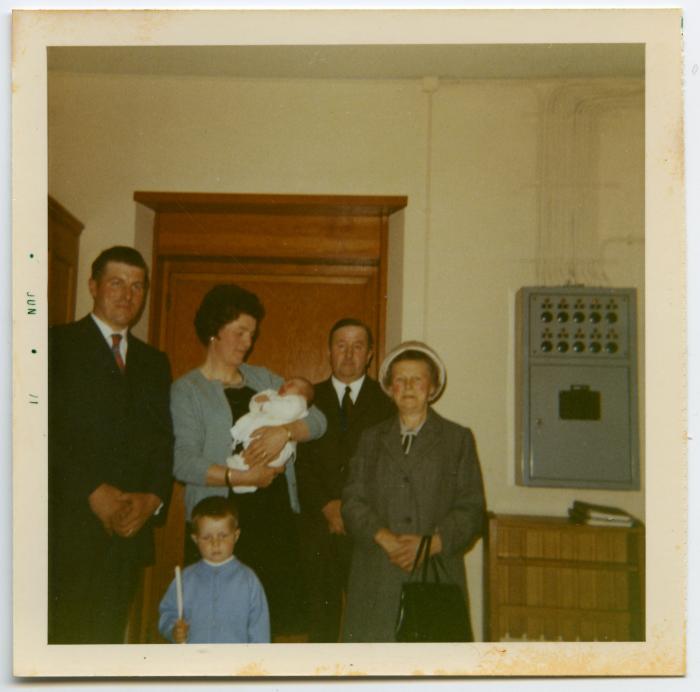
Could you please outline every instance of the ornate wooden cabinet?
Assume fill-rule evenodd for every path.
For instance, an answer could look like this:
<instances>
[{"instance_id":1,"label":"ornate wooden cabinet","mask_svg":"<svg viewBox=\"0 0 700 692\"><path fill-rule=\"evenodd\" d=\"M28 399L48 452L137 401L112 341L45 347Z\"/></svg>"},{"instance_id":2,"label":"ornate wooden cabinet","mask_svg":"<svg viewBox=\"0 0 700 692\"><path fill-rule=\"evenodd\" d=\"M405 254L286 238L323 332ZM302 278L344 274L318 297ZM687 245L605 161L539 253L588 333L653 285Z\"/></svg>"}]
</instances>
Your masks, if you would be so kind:
<instances>
[{"instance_id":1,"label":"ornate wooden cabinet","mask_svg":"<svg viewBox=\"0 0 700 692\"><path fill-rule=\"evenodd\" d=\"M505 515L490 515L485 560L485 636L491 641L543 640L550 641L639 641L644 639L644 614L645 534L643 525L628 528L591 526L571 523L567 518Z\"/></svg>"}]
</instances>

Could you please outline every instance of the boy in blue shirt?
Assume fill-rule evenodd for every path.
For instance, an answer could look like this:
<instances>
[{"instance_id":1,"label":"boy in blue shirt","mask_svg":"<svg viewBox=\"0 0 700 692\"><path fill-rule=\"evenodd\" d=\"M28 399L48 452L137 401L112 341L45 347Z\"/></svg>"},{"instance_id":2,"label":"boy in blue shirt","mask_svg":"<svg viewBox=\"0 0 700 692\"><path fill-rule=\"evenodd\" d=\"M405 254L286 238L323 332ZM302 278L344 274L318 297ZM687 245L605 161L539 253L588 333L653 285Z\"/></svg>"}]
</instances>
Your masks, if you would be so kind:
<instances>
[{"instance_id":1,"label":"boy in blue shirt","mask_svg":"<svg viewBox=\"0 0 700 692\"><path fill-rule=\"evenodd\" d=\"M170 585L160 604L159 632L166 638L177 643L269 643L270 631L268 606L262 585L253 571L234 557L233 550L240 533L236 508L228 499L216 495L204 499L197 504L192 513L193 538L203 559L182 571L183 619L178 618L177 593L175 579Z\"/></svg>"}]
</instances>

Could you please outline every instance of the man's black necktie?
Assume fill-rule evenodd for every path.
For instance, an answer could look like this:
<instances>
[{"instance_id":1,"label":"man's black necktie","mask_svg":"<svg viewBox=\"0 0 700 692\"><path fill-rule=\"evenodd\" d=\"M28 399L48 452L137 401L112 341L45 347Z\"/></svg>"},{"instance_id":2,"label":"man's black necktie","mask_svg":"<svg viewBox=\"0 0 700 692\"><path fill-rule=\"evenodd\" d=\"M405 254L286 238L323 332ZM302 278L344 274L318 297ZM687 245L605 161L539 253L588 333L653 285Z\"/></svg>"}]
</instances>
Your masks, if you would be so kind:
<instances>
[{"instance_id":1,"label":"man's black necktie","mask_svg":"<svg viewBox=\"0 0 700 692\"><path fill-rule=\"evenodd\" d=\"M412 445L412 443L417 434L415 431L407 431L402 434L402 441L401 441L404 454L408 454Z\"/></svg>"},{"instance_id":2,"label":"man's black necktie","mask_svg":"<svg viewBox=\"0 0 700 692\"><path fill-rule=\"evenodd\" d=\"M346 432L349 427L350 422L354 405L351 396L351 387L346 384L344 395L341 404L341 429Z\"/></svg>"}]
</instances>

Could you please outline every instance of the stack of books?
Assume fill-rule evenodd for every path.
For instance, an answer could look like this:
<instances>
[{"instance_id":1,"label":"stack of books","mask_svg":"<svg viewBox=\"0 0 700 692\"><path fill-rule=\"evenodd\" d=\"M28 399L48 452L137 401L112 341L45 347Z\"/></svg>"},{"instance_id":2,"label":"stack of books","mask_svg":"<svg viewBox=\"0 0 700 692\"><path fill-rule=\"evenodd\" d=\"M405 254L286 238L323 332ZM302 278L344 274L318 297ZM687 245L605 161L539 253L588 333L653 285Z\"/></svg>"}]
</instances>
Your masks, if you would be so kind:
<instances>
[{"instance_id":1,"label":"stack of books","mask_svg":"<svg viewBox=\"0 0 700 692\"><path fill-rule=\"evenodd\" d=\"M625 511L618 508L600 505L592 504L580 501L574 501L572 507L568 509L570 519L576 523L584 523L588 525L597 526L631 527L638 523L634 517Z\"/></svg>"}]
</instances>

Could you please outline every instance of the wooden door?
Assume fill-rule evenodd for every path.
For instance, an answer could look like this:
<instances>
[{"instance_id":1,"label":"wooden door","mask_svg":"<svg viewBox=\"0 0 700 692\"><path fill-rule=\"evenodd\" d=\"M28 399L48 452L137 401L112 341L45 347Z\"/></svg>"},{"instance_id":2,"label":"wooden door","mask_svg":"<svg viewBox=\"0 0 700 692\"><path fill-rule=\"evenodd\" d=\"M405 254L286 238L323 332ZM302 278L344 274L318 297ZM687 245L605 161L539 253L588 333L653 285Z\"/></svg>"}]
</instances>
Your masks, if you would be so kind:
<instances>
[{"instance_id":1,"label":"wooden door","mask_svg":"<svg viewBox=\"0 0 700 692\"><path fill-rule=\"evenodd\" d=\"M84 225L53 198L48 196L48 326L68 323L74 320L75 310L79 247L79 239Z\"/></svg>"},{"instance_id":2,"label":"wooden door","mask_svg":"<svg viewBox=\"0 0 700 692\"><path fill-rule=\"evenodd\" d=\"M201 363L205 353L193 329L194 316L204 294L216 284L236 283L256 293L267 310L248 363L263 365L285 377L299 374L317 383L330 375L327 344L329 328L340 318L349 316L362 319L374 330L376 356L369 372L375 374L384 349L388 215L406 205L406 198L377 198L155 193L135 193L135 199L155 209L153 277L151 304L151 341L168 354L175 379ZM176 482L165 526L156 532L156 563L146 573L142 593L135 604L130 629L130 642L161 641L157 632L157 606L173 575L174 565L181 564L184 535L184 487Z\"/></svg>"},{"instance_id":3,"label":"wooden door","mask_svg":"<svg viewBox=\"0 0 700 692\"><path fill-rule=\"evenodd\" d=\"M251 364L263 365L285 377L299 375L318 383L330 374L327 352L328 331L336 320L345 316L354 316L371 325L375 334L378 326L378 266L368 266L303 264L283 262L269 263L210 260L166 260L162 269L164 287L168 295L161 327L160 340L169 356L175 378L202 363L204 350L197 340L193 324L195 313L205 293L217 284L235 283L255 293L262 301L267 313L259 326L258 337L248 360Z\"/></svg>"}]
</instances>

